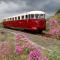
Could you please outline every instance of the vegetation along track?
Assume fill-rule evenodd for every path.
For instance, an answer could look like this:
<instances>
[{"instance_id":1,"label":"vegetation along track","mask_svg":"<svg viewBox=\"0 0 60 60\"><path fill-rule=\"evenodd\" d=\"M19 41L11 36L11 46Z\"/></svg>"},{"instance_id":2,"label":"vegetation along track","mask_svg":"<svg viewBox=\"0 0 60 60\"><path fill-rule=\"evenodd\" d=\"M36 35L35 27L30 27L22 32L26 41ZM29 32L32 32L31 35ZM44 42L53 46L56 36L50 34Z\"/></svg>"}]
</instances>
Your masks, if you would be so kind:
<instances>
[{"instance_id":1,"label":"vegetation along track","mask_svg":"<svg viewBox=\"0 0 60 60\"><path fill-rule=\"evenodd\" d=\"M3 30L4 30L11 33L18 33L24 35L28 38L30 39L28 40L30 40L38 45L46 48L47 51L47 49L52 50L51 47L52 46L56 45L57 43L57 41L59 45L59 42L55 39L51 38L51 36L45 33L40 33L42 34L37 33L33 33L25 31L22 31L18 30L20 31L8 29L3 28Z\"/></svg>"}]
</instances>

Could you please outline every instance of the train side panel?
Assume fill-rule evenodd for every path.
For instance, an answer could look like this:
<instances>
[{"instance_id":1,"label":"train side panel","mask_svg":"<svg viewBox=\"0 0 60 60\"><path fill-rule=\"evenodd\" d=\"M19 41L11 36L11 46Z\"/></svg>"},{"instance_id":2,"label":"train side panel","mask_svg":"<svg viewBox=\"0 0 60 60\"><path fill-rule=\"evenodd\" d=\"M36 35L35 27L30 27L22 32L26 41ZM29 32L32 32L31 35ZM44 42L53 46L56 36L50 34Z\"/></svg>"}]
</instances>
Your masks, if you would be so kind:
<instances>
[{"instance_id":1,"label":"train side panel","mask_svg":"<svg viewBox=\"0 0 60 60\"><path fill-rule=\"evenodd\" d=\"M45 30L46 28L46 20L44 19L29 19L27 20L22 20L10 21L5 22L2 24L6 27L13 28L20 28L30 30L34 31L32 30Z\"/></svg>"},{"instance_id":2,"label":"train side panel","mask_svg":"<svg viewBox=\"0 0 60 60\"><path fill-rule=\"evenodd\" d=\"M28 22L28 29L31 30L45 30L46 28L46 20L44 19L29 19Z\"/></svg>"}]
</instances>

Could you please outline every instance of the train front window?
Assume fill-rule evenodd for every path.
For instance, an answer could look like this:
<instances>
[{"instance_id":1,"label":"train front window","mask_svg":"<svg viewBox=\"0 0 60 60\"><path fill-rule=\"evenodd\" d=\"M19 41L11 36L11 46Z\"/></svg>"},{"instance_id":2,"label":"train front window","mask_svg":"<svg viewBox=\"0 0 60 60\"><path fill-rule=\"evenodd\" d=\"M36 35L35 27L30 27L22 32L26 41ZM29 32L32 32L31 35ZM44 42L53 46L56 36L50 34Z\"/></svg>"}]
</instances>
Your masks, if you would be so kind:
<instances>
[{"instance_id":1,"label":"train front window","mask_svg":"<svg viewBox=\"0 0 60 60\"><path fill-rule=\"evenodd\" d=\"M40 18L40 15L39 14L35 14L35 18L38 19Z\"/></svg>"},{"instance_id":2,"label":"train front window","mask_svg":"<svg viewBox=\"0 0 60 60\"><path fill-rule=\"evenodd\" d=\"M40 14L40 18L45 18L45 14Z\"/></svg>"},{"instance_id":3,"label":"train front window","mask_svg":"<svg viewBox=\"0 0 60 60\"><path fill-rule=\"evenodd\" d=\"M34 18L34 14L32 14L31 13L30 18Z\"/></svg>"},{"instance_id":4,"label":"train front window","mask_svg":"<svg viewBox=\"0 0 60 60\"><path fill-rule=\"evenodd\" d=\"M35 18L37 19L41 18L45 18L45 14L35 14Z\"/></svg>"}]
</instances>

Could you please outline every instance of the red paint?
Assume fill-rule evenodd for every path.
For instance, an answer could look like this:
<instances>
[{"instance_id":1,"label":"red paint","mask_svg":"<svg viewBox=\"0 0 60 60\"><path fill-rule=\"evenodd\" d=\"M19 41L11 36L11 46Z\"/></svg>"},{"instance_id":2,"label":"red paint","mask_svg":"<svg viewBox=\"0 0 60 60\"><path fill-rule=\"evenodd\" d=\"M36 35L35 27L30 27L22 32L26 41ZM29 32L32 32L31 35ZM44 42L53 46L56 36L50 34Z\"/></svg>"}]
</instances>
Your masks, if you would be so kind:
<instances>
[{"instance_id":1,"label":"red paint","mask_svg":"<svg viewBox=\"0 0 60 60\"><path fill-rule=\"evenodd\" d=\"M46 28L46 20L42 18L43 19L34 19L22 20L9 21L7 21L3 22L3 26L8 27L12 28L11 27L17 28L21 28L30 30L34 31L32 30L45 30Z\"/></svg>"}]
</instances>

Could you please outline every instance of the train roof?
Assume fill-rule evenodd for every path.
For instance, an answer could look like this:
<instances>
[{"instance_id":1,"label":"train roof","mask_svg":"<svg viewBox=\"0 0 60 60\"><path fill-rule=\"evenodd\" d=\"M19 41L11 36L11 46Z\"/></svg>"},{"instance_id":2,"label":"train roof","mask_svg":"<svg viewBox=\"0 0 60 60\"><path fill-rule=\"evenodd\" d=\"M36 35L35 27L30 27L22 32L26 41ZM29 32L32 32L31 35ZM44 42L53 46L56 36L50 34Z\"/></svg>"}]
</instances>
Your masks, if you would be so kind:
<instances>
[{"instance_id":1,"label":"train roof","mask_svg":"<svg viewBox=\"0 0 60 60\"><path fill-rule=\"evenodd\" d=\"M45 12L41 11L32 11L28 12L19 14L20 16L23 15L34 14L45 14Z\"/></svg>"},{"instance_id":2,"label":"train roof","mask_svg":"<svg viewBox=\"0 0 60 60\"><path fill-rule=\"evenodd\" d=\"M41 11L32 11L28 12L28 14L45 14L45 12Z\"/></svg>"},{"instance_id":3,"label":"train roof","mask_svg":"<svg viewBox=\"0 0 60 60\"><path fill-rule=\"evenodd\" d=\"M33 14L45 14L45 12L41 11L31 11L29 12L23 13L13 16L7 17L10 18L20 16L24 15Z\"/></svg>"},{"instance_id":4,"label":"train roof","mask_svg":"<svg viewBox=\"0 0 60 60\"><path fill-rule=\"evenodd\" d=\"M19 16L31 14L45 14L45 12L41 11L29 11L31 12L22 13L15 16ZM13 17L15 17L14 15Z\"/></svg>"}]
</instances>

